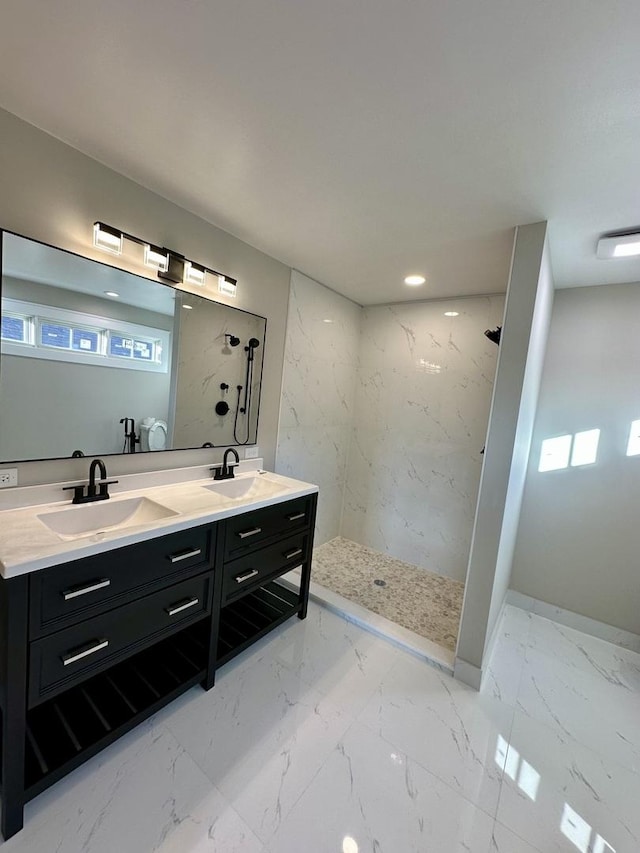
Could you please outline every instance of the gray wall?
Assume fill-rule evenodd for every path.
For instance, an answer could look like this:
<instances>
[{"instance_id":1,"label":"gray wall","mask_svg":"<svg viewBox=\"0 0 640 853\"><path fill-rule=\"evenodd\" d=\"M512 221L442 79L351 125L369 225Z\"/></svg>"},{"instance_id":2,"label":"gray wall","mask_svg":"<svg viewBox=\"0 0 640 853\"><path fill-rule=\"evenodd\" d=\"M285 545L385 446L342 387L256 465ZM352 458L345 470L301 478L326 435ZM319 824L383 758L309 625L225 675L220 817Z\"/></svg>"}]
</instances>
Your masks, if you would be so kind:
<instances>
[{"instance_id":1,"label":"gray wall","mask_svg":"<svg viewBox=\"0 0 640 853\"><path fill-rule=\"evenodd\" d=\"M160 245L166 245L198 261L239 279L237 300L220 299L268 318L268 329L258 441L267 467L273 467L275 457L290 272L288 267L46 134L5 111L0 111L0 135L3 155L0 161L0 227L109 263L109 256L92 248L92 223L101 220ZM220 451L199 450L117 457L111 460L109 468L111 474L206 462L220 458ZM85 475L86 462L76 461L21 464L19 473L21 485L75 478ZM114 259L132 272L154 278L136 259ZM193 288L193 292L219 298L211 285L204 294L201 288Z\"/></svg>"},{"instance_id":2,"label":"gray wall","mask_svg":"<svg viewBox=\"0 0 640 853\"><path fill-rule=\"evenodd\" d=\"M640 526L637 519L640 502L640 457L625 456L631 421L640 419L640 284L624 284L557 291L513 567L512 587L517 591L617 627L640 634ZM542 439L597 428L601 430L597 461L592 465L545 472L537 472Z\"/></svg>"},{"instance_id":3,"label":"gray wall","mask_svg":"<svg viewBox=\"0 0 640 853\"><path fill-rule=\"evenodd\" d=\"M512 556L519 518L547 337L553 299L553 285L546 243L546 223L542 222L517 228L506 304L504 331L501 342L487 437L486 449L475 520L457 653L456 674L463 680L479 682L489 645L510 580Z\"/></svg>"}]
</instances>

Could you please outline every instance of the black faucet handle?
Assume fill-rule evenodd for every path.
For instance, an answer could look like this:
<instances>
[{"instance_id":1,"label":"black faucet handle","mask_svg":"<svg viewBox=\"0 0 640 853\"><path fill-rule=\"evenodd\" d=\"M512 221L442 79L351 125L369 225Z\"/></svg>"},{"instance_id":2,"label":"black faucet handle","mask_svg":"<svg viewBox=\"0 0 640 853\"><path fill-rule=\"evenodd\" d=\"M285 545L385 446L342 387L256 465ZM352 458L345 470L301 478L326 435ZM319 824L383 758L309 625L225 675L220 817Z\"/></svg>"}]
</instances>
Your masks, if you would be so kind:
<instances>
[{"instance_id":1,"label":"black faucet handle","mask_svg":"<svg viewBox=\"0 0 640 853\"><path fill-rule=\"evenodd\" d=\"M116 484L120 481L116 480L101 480L96 483L97 486L99 486L99 496L109 498L108 487L109 485Z\"/></svg>"},{"instance_id":2,"label":"black faucet handle","mask_svg":"<svg viewBox=\"0 0 640 853\"><path fill-rule=\"evenodd\" d=\"M63 490L74 490L74 495L72 501L74 503L80 503L84 502L85 496L85 483L75 485L63 487L62 491Z\"/></svg>"}]
</instances>

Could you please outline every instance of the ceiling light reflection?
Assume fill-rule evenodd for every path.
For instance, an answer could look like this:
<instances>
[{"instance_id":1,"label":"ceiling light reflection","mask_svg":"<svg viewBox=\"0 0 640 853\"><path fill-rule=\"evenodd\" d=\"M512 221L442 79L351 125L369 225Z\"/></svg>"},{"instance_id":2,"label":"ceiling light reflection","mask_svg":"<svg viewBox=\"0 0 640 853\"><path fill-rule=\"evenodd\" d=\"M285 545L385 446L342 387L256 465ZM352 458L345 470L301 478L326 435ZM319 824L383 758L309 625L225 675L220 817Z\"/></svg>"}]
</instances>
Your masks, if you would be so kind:
<instances>
[{"instance_id":1,"label":"ceiling light reflection","mask_svg":"<svg viewBox=\"0 0 640 853\"><path fill-rule=\"evenodd\" d=\"M345 836L343 840L342 849L342 853L358 853L358 845L354 838L350 836Z\"/></svg>"}]
</instances>

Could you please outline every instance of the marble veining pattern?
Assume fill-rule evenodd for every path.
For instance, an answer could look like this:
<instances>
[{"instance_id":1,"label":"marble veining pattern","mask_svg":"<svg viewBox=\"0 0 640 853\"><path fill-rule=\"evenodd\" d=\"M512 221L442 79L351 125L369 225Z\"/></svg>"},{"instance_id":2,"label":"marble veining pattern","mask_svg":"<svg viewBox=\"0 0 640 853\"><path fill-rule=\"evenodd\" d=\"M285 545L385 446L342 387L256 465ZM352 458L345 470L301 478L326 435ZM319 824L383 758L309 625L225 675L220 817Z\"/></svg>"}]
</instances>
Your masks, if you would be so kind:
<instances>
[{"instance_id":1,"label":"marble veining pattern","mask_svg":"<svg viewBox=\"0 0 640 853\"><path fill-rule=\"evenodd\" d=\"M505 298L501 295L361 308L294 270L291 281L276 471L320 485L315 543L322 544L339 535L409 563L460 581L465 577L498 349L484 335L484 330L501 322ZM458 313L453 317L445 317L445 311Z\"/></svg>"},{"instance_id":2,"label":"marble veining pattern","mask_svg":"<svg viewBox=\"0 0 640 853\"><path fill-rule=\"evenodd\" d=\"M343 538L338 537L315 549L312 576L313 581L378 614L450 650L455 652L464 590L463 584L450 578L414 566ZM385 586L375 585L374 580L384 580Z\"/></svg>"},{"instance_id":3,"label":"marble veining pattern","mask_svg":"<svg viewBox=\"0 0 640 853\"><path fill-rule=\"evenodd\" d=\"M501 322L505 299L501 295L370 307L363 309L358 378L340 535L417 566L464 581L472 530L498 350L484 335L484 330ZM457 316L445 316L446 311L457 311Z\"/></svg>"},{"instance_id":4,"label":"marble veining pattern","mask_svg":"<svg viewBox=\"0 0 640 853\"><path fill-rule=\"evenodd\" d=\"M276 454L276 471L317 484L320 488L316 525L316 543L320 544L338 535L340 531L347 462L354 412L354 403L360 329L361 307L297 272L292 271L278 439Z\"/></svg>"},{"instance_id":5,"label":"marble veining pattern","mask_svg":"<svg viewBox=\"0 0 640 853\"><path fill-rule=\"evenodd\" d=\"M486 683L480 694L407 653L312 603L307 620L287 623L222 669L212 692L195 688L27 805L25 829L1 847L9 853L267 853L459 853L636 853L640 848L640 772L640 655L510 606L505 607Z\"/></svg>"}]
</instances>

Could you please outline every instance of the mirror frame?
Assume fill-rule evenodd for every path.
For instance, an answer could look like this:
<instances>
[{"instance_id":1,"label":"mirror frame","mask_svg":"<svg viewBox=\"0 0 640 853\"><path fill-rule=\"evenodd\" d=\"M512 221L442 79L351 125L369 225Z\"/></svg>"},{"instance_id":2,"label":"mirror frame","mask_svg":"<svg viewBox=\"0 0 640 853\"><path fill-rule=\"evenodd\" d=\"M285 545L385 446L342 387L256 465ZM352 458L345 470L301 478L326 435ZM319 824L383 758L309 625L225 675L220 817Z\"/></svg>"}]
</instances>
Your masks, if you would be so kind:
<instances>
[{"instance_id":1,"label":"mirror frame","mask_svg":"<svg viewBox=\"0 0 640 853\"><path fill-rule=\"evenodd\" d=\"M194 296L216 305L258 318L264 321L264 336L260 364L260 389L255 426L256 440L242 444L235 443L207 446L201 445L176 448L169 448L159 451L139 451L134 454L120 453L101 453L91 454L83 457L61 456L39 457L5 460L0 458L0 465L21 464L32 462L64 461L76 458L115 457L146 456L150 454L156 456L167 453L201 450L209 451L229 447L248 447L258 445L260 407L262 396L262 386L268 321L266 317L208 297L190 290L184 290L176 284L175 286L167 282L138 274L114 264L107 263L87 256L5 228L0 228L0 317L2 313L1 308L4 249L4 234L12 235L93 263L103 266L117 269L124 273L144 279L151 284L158 285ZM2 367L2 355L0 351L0 375Z\"/></svg>"}]
</instances>

